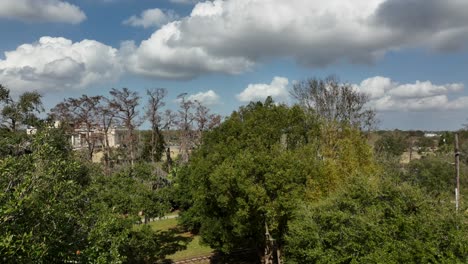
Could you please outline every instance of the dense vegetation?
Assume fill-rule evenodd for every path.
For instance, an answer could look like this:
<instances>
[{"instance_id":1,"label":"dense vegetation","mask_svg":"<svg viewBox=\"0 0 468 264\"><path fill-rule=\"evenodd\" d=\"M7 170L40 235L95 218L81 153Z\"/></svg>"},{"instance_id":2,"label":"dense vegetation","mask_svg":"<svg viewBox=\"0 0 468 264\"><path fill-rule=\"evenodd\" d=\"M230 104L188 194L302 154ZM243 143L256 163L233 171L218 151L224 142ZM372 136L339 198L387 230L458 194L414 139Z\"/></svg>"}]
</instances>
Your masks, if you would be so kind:
<instances>
[{"instance_id":1,"label":"dense vegetation","mask_svg":"<svg viewBox=\"0 0 468 264\"><path fill-rule=\"evenodd\" d=\"M445 133L437 139L427 139L422 132L385 131L377 133L370 130L373 125L373 112L365 107L366 97L331 78L298 83L293 92L298 104L290 106L275 103L271 98L241 107L223 121L198 102L190 102L183 93L179 98L180 111L162 113L164 90L148 91L148 102L145 115L152 125L151 130L141 133L130 131L126 134L127 144L115 150L104 144L99 149L95 143L106 138L88 137L85 149L73 151L67 137L75 125L91 131L96 124L132 126L137 130L139 95L126 89L112 91L110 98L85 96L67 99L54 108L51 118L60 114L65 125L52 129L52 119L42 121L34 114L41 110L40 97L35 92L14 101L5 87L0 88L0 106L3 110L0 137L0 257L3 263L154 263L183 248L188 241L167 231L155 231L145 224L151 219L175 210L180 212L179 222L186 230L200 235L201 242L225 255L241 249L251 252L265 263L273 263L279 258L286 263L468 263L468 215L466 199L462 194L460 209L455 213L454 198L453 133ZM172 160L170 156L163 158L167 140L162 132L170 127L181 148L180 157ZM461 156L461 190L468 188L466 156ZM400 156L408 150L418 152L423 158L414 158L407 164L400 162ZM106 153L101 163L90 162L96 150ZM39 129L35 135L27 135L22 128L32 124ZM465 132L460 131L462 154L467 145Z\"/></svg>"}]
</instances>

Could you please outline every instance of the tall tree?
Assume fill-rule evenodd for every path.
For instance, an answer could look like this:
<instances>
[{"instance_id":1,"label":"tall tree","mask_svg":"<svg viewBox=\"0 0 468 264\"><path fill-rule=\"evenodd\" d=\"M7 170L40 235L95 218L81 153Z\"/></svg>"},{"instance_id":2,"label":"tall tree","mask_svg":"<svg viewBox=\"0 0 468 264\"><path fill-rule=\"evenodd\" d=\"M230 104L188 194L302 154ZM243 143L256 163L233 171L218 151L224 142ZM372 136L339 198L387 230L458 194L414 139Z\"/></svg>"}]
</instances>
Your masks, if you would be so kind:
<instances>
[{"instance_id":1,"label":"tall tree","mask_svg":"<svg viewBox=\"0 0 468 264\"><path fill-rule=\"evenodd\" d=\"M192 129L194 117L192 110L194 103L193 101L187 99L187 93L181 93L177 98L179 101L179 107L177 124L180 132L180 151L181 161L184 163L188 162L189 157L189 153L192 148Z\"/></svg>"},{"instance_id":2,"label":"tall tree","mask_svg":"<svg viewBox=\"0 0 468 264\"><path fill-rule=\"evenodd\" d=\"M306 117L303 111L298 107L289 108L283 105L277 106L270 98L264 103L252 103L235 112L218 127L206 133L200 147L195 150L187 166L178 173L179 188L182 209L191 208L182 215L182 220L187 226L198 227L203 241L214 248L227 252L240 248L250 247L258 250L259 254L263 256L266 243L265 225L281 247L282 239L288 221L299 197L303 197L304 187L308 177L314 174L316 159L315 148L305 145L308 129L304 124Z\"/></svg>"},{"instance_id":3,"label":"tall tree","mask_svg":"<svg viewBox=\"0 0 468 264\"><path fill-rule=\"evenodd\" d=\"M172 120L165 120L169 122L163 123L164 121L161 110L165 106L165 102L163 100L167 94L167 90L163 88L158 88L156 89L149 89L145 91L149 97L147 104L146 113L146 118L150 121L151 125L150 153L151 161L159 161L164 151L164 139L162 134L162 130L169 126Z\"/></svg>"},{"instance_id":4,"label":"tall tree","mask_svg":"<svg viewBox=\"0 0 468 264\"><path fill-rule=\"evenodd\" d=\"M103 96L100 103L97 107L97 112L99 116L99 122L101 129L102 127L103 135L102 141L103 139L104 155L104 160L107 173L109 173L110 166L110 162L112 148L110 147L109 136L110 130L112 126L116 125L115 110L112 105L109 99Z\"/></svg>"},{"instance_id":5,"label":"tall tree","mask_svg":"<svg viewBox=\"0 0 468 264\"><path fill-rule=\"evenodd\" d=\"M205 106L199 101L195 101L194 104L195 108L194 119L196 126L196 132L194 136L194 144L198 146L202 144L202 137L204 132L212 129L217 126L221 123L221 116L217 114L211 114L209 108Z\"/></svg>"},{"instance_id":6,"label":"tall tree","mask_svg":"<svg viewBox=\"0 0 468 264\"><path fill-rule=\"evenodd\" d=\"M24 125L37 125L39 118L35 115L43 111L42 103L41 98L42 97L39 93L35 91L31 92L25 92L19 96L18 100L14 100L10 93L9 89L1 85L0 86L0 106L1 112L0 112L2 120L1 121L1 125L6 127L10 130L14 132L18 130L19 126Z\"/></svg>"},{"instance_id":7,"label":"tall tree","mask_svg":"<svg viewBox=\"0 0 468 264\"><path fill-rule=\"evenodd\" d=\"M341 83L337 77L331 76L323 80L313 78L306 81L299 82L294 85L291 93L292 97L298 101L298 103L306 109L313 112L323 119L329 122L346 123L364 130L373 128L376 122L374 111L367 107L369 99L367 95L359 92L350 84L346 83Z\"/></svg>"},{"instance_id":8,"label":"tall tree","mask_svg":"<svg viewBox=\"0 0 468 264\"><path fill-rule=\"evenodd\" d=\"M136 148L138 139L136 133L136 129L140 126L141 122L139 118L139 111L136 109L139 105L140 97L137 92L131 91L127 88L123 88L120 90L113 88L110 92L111 98L110 104L116 111L115 117L121 120L123 124L127 130L125 141L126 145L126 149L129 155L130 162L133 166L134 162L136 159Z\"/></svg>"}]
</instances>

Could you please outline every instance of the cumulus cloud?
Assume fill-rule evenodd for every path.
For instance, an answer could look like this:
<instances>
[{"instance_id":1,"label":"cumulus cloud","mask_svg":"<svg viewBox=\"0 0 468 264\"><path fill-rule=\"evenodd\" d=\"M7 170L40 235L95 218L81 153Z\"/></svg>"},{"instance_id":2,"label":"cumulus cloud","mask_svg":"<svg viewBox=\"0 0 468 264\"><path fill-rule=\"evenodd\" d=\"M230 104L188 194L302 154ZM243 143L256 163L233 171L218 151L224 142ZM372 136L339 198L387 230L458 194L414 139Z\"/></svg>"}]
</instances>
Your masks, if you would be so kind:
<instances>
[{"instance_id":1,"label":"cumulus cloud","mask_svg":"<svg viewBox=\"0 0 468 264\"><path fill-rule=\"evenodd\" d=\"M380 5L376 11L374 16L376 24L392 30L396 39L400 39L403 42L418 42L427 40L426 44L435 49L440 50L450 50L459 49L466 45L463 41L468 40L468 16L465 14L468 9L468 1L452 0L441 1L437 0L387 0Z\"/></svg>"},{"instance_id":2,"label":"cumulus cloud","mask_svg":"<svg viewBox=\"0 0 468 264\"><path fill-rule=\"evenodd\" d=\"M85 40L73 43L72 41L64 38L42 37L37 43L20 45L16 50L5 52L5 59L0 61L0 82L8 87L13 91L24 91L33 89L42 90L56 90L77 89L84 88L92 84L116 80L122 72L122 69L117 50L94 40Z\"/></svg>"},{"instance_id":3,"label":"cumulus cloud","mask_svg":"<svg viewBox=\"0 0 468 264\"><path fill-rule=\"evenodd\" d=\"M220 103L220 97L212 90L211 90L204 92L200 92L189 96L188 99L188 100L193 101L197 101L201 103L206 106L210 106L215 105Z\"/></svg>"},{"instance_id":4,"label":"cumulus cloud","mask_svg":"<svg viewBox=\"0 0 468 264\"><path fill-rule=\"evenodd\" d=\"M216 0L201 2L195 5L190 15L161 27L149 39L126 46L131 47L132 55L128 58L131 72L159 78L190 79L202 74L217 73L236 74L251 70L257 63L280 57L294 58L299 64L309 67L321 67L336 63L346 62L357 63L370 63L383 56L389 51L409 47L426 47L441 50L448 50L463 47L468 41L464 41L468 36L468 17L463 10L468 10L468 1L452 0L443 1L435 0L313 0L306 1L299 0Z\"/></svg>"},{"instance_id":5,"label":"cumulus cloud","mask_svg":"<svg viewBox=\"0 0 468 264\"><path fill-rule=\"evenodd\" d=\"M137 47L133 41L127 41L122 44L121 51L128 71L134 73L150 77L172 79L190 79L206 73L219 72L233 74L240 74L252 66L254 63L241 57L216 56L210 53L202 47L186 46L180 46L175 48L169 45L170 42L178 42L178 36L177 32L181 21L177 21L167 24L153 34L149 39L144 41Z\"/></svg>"},{"instance_id":6,"label":"cumulus cloud","mask_svg":"<svg viewBox=\"0 0 468 264\"><path fill-rule=\"evenodd\" d=\"M151 27L158 27L167 23L175 20L180 17L172 10L164 11L158 8L151 9L145 10L138 16L132 16L123 22L123 24L129 25L137 27L142 27L146 28Z\"/></svg>"},{"instance_id":7,"label":"cumulus cloud","mask_svg":"<svg viewBox=\"0 0 468 264\"><path fill-rule=\"evenodd\" d=\"M12 19L29 22L56 22L78 24L86 19L85 13L77 6L61 0L2 0L0 3L0 18Z\"/></svg>"},{"instance_id":8,"label":"cumulus cloud","mask_svg":"<svg viewBox=\"0 0 468 264\"><path fill-rule=\"evenodd\" d=\"M385 77L377 76L362 81L359 85L355 85L355 89L369 95L370 99L370 106L374 108L378 111L414 111L437 110L447 110L468 109L468 97L463 96L450 100L449 96L463 91L464 85L460 83L453 83L441 85L434 84L429 81L419 81L409 84L401 84Z\"/></svg>"},{"instance_id":9,"label":"cumulus cloud","mask_svg":"<svg viewBox=\"0 0 468 264\"><path fill-rule=\"evenodd\" d=\"M287 87L289 83L288 79L283 77L275 77L270 84L249 84L246 89L237 95L237 99L242 102L258 101L263 101L270 95L274 100L279 101L283 101L287 99L288 95L288 91Z\"/></svg>"}]
</instances>

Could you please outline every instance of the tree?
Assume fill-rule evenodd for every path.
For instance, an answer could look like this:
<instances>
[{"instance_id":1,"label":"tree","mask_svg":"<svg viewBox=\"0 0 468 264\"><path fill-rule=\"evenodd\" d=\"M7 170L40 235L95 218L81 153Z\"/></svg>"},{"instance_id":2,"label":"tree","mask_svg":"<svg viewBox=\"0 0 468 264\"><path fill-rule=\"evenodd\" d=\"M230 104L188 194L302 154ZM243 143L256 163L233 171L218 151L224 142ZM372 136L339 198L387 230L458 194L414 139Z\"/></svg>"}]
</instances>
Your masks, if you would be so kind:
<instances>
[{"instance_id":1,"label":"tree","mask_svg":"<svg viewBox=\"0 0 468 264\"><path fill-rule=\"evenodd\" d=\"M201 102L195 100L195 110L194 119L197 128L194 140L194 145L199 146L202 142L203 133L216 127L221 123L221 116L216 114L210 114L210 109L202 104Z\"/></svg>"},{"instance_id":2,"label":"tree","mask_svg":"<svg viewBox=\"0 0 468 264\"><path fill-rule=\"evenodd\" d=\"M72 125L73 132L84 130L85 134L85 140L87 148L87 158L91 161L95 150L96 144L102 140L102 135L99 130L100 120L99 116L101 109L99 108L102 98L101 96L94 96L90 97L86 95L83 95L79 98L69 98L60 103L51 110L52 115L56 118L61 119L62 123L71 123Z\"/></svg>"},{"instance_id":3,"label":"tree","mask_svg":"<svg viewBox=\"0 0 468 264\"><path fill-rule=\"evenodd\" d=\"M89 183L89 176L85 168L71 157L70 149L68 141L60 131L48 129L37 133L31 146L32 152L21 156L11 156L0 160L0 187L2 191L0 195L0 257L4 263L54 263L66 261L73 261L76 256L75 251L85 246L86 222L86 199L82 196L82 192Z\"/></svg>"},{"instance_id":4,"label":"tree","mask_svg":"<svg viewBox=\"0 0 468 264\"><path fill-rule=\"evenodd\" d=\"M181 161L184 163L188 162L189 157L189 153L192 148L192 125L194 118L194 116L191 110L193 107L194 103L186 98L187 94L183 93L177 96L178 101L179 99L179 109L178 114L177 125L180 131L180 151Z\"/></svg>"},{"instance_id":5,"label":"tree","mask_svg":"<svg viewBox=\"0 0 468 264\"><path fill-rule=\"evenodd\" d=\"M201 144L203 135L207 131L213 129L221 123L221 116L216 114L211 114L210 109L197 100L192 101L187 98L187 93L182 93L177 97L179 104L179 109L174 123L176 124L179 131L180 151L180 160L183 164L188 162L191 151Z\"/></svg>"},{"instance_id":6,"label":"tree","mask_svg":"<svg viewBox=\"0 0 468 264\"><path fill-rule=\"evenodd\" d=\"M39 118L35 115L43 111L41 99L42 96L36 91L32 92L25 92L19 96L18 100L15 100L11 97L9 89L1 85L0 86L0 106L3 106L0 113L2 118L2 122L1 125L6 127L13 132L16 132L21 125L27 125L34 126L38 124Z\"/></svg>"},{"instance_id":7,"label":"tree","mask_svg":"<svg viewBox=\"0 0 468 264\"><path fill-rule=\"evenodd\" d=\"M199 230L203 242L218 250L229 252L235 249L248 247L256 249L260 255L264 255L264 250L267 243L265 236L266 225L281 248L286 226L298 199L303 198L307 179L316 173L316 148L306 144L309 133L304 112L298 107L289 108L283 105L277 105L269 98L264 102L252 103L235 112L218 127L206 133L199 149L195 150L187 167L183 167L177 176L176 184L179 188L182 209L190 208L181 216L183 222Z\"/></svg>"},{"instance_id":8,"label":"tree","mask_svg":"<svg viewBox=\"0 0 468 264\"><path fill-rule=\"evenodd\" d=\"M128 168L118 173L113 177L103 177L99 166L81 162L74 157L70 143L62 129L43 128L31 138L31 153L0 158L0 236L0 258L3 263L154 263L163 259L167 255L183 248L188 239L175 237L171 232L154 232L150 227L138 228L134 225L139 219L135 211L144 209L151 217L160 214L168 208L160 194L153 191L151 179L146 178L150 169L143 167Z\"/></svg>"},{"instance_id":9,"label":"tree","mask_svg":"<svg viewBox=\"0 0 468 264\"><path fill-rule=\"evenodd\" d=\"M427 137L423 136L417 140L417 144L421 151L425 151L426 152L431 150L434 149L436 142L434 139L435 138Z\"/></svg>"},{"instance_id":10,"label":"tree","mask_svg":"<svg viewBox=\"0 0 468 264\"><path fill-rule=\"evenodd\" d=\"M117 111L115 117L121 120L123 124L127 130L125 142L130 162L133 166L136 159L137 136L135 132L136 128L138 128L142 121L138 119L139 112L137 109L139 102L140 98L137 92L130 91L127 87L120 90L113 88L110 92L111 97L110 102L110 106Z\"/></svg>"},{"instance_id":11,"label":"tree","mask_svg":"<svg viewBox=\"0 0 468 264\"><path fill-rule=\"evenodd\" d=\"M422 190L415 186L394 179L382 180L374 177L368 178L361 177L342 191L318 203L306 203L297 213L289 225L289 230L286 239L285 255L286 263L464 263L468 257L467 216L462 214L455 215L452 208L440 203Z\"/></svg>"},{"instance_id":12,"label":"tree","mask_svg":"<svg viewBox=\"0 0 468 264\"><path fill-rule=\"evenodd\" d=\"M375 112L366 106L369 100L368 96L356 90L351 84L341 83L337 77L331 76L323 80L314 78L294 84L291 94L294 99L303 107L307 110L311 111L321 118L334 123L346 123L364 130L373 128L376 122L375 117Z\"/></svg>"},{"instance_id":13,"label":"tree","mask_svg":"<svg viewBox=\"0 0 468 264\"><path fill-rule=\"evenodd\" d=\"M454 145L455 137L453 132L449 132L445 131L440 135L438 145L438 152L453 152L454 148Z\"/></svg>"},{"instance_id":14,"label":"tree","mask_svg":"<svg viewBox=\"0 0 468 264\"><path fill-rule=\"evenodd\" d=\"M412 161L407 168L407 172L402 175L402 178L406 181L421 188L432 195L435 198L443 200L448 204L453 198L453 191L455 187L455 175L453 161L452 157L438 156L428 156L422 159ZM465 177L461 177L460 182L462 190L468 188L468 179ZM468 171L462 162L460 168L462 175Z\"/></svg>"},{"instance_id":15,"label":"tree","mask_svg":"<svg viewBox=\"0 0 468 264\"><path fill-rule=\"evenodd\" d=\"M396 131L392 131L394 132L389 132L382 135L376 142L374 146L375 150L379 153L387 153L394 156L400 156L404 153L407 148L408 145L407 140L404 135L400 132Z\"/></svg>"},{"instance_id":16,"label":"tree","mask_svg":"<svg viewBox=\"0 0 468 264\"><path fill-rule=\"evenodd\" d=\"M165 149L165 145L164 138L162 134L162 130L168 128L173 122L171 113L166 114L167 119L164 120L160 109L166 105L163 101L167 94L167 90L163 88L159 88L157 89L153 89L145 91L149 97L147 105L146 114L147 119L150 121L151 127L151 136L149 144L149 156L152 162L159 161L161 160L161 157Z\"/></svg>"},{"instance_id":17,"label":"tree","mask_svg":"<svg viewBox=\"0 0 468 264\"><path fill-rule=\"evenodd\" d=\"M102 141L104 148L104 161L107 173L109 173L112 154L112 148L110 147L109 136L110 131L111 127L117 125L115 110L112 105L109 99L105 97L101 97L100 103L97 107L97 111L98 115L99 125L102 129L103 135Z\"/></svg>"}]
</instances>

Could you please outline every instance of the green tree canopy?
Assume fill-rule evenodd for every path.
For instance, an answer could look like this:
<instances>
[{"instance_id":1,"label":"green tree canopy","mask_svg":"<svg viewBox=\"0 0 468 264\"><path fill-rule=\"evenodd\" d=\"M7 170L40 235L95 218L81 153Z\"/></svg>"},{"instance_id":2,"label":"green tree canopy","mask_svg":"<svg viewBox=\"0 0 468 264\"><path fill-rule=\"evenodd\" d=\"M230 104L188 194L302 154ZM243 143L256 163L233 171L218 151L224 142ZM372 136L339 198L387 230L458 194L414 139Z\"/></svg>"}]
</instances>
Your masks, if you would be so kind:
<instances>
[{"instance_id":1,"label":"green tree canopy","mask_svg":"<svg viewBox=\"0 0 468 264\"><path fill-rule=\"evenodd\" d=\"M377 152L381 153L385 153L396 156L401 156L405 150L410 146L407 142L406 138L401 132L397 131L392 131L394 132L389 132L384 134L376 141L375 146L374 146Z\"/></svg>"},{"instance_id":2,"label":"green tree canopy","mask_svg":"<svg viewBox=\"0 0 468 264\"><path fill-rule=\"evenodd\" d=\"M190 208L182 218L198 225L203 241L213 247L226 252L239 248L251 247L259 249L264 248L266 223L274 236L280 241L291 213L296 204L295 200L304 195L306 179L315 173L317 147L312 144L306 145L312 138L312 133L318 133L317 128L318 124L307 116L299 107L289 107L282 105L277 105L269 98L263 103L251 103L233 114L218 127L207 133L200 148L194 153L188 166L178 172L177 183L180 188L179 192L184 200L182 204L185 209Z\"/></svg>"},{"instance_id":3,"label":"green tree canopy","mask_svg":"<svg viewBox=\"0 0 468 264\"><path fill-rule=\"evenodd\" d=\"M43 111L41 99L41 95L35 91L33 92L26 92L20 95L18 99L14 100L10 93L9 89L1 85L0 86L0 105L2 122L1 125L6 127L14 132L22 125L29 125L34 126L38 124L39 118L35 115Z\"/></svg>"},{"instance_id":4,"label":"green tree canopy","mask_svg":"<svg viewBox=\"0 0 468 264\"><path fill-rule=\"evenodd\" d=\"M298 211L295 220L290 222L286 243L285 263L465 263L468 259L468 227L466 214L454 214L452 207L439 202L421 189L407 183L390 180L381 181L377 180L362 179L355 182L341 192L317 203L304 205L302 209Z\"/></svg>"}]
</instances>

